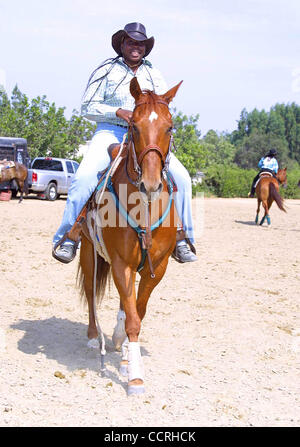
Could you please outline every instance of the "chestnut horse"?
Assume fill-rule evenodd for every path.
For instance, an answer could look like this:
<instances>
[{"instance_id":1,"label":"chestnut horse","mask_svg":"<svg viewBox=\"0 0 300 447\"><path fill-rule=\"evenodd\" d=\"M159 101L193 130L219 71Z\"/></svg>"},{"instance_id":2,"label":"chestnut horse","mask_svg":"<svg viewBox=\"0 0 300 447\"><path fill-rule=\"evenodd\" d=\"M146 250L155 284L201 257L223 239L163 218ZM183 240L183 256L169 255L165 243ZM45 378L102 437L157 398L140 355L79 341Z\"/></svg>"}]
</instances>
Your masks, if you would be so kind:
<instances>
[{"instance_id":1,"label":"chestnut horse","mask_svg":"<svg viewBox=\"0 0 300 447\"><path fill-rule=\"evenodd\" d=\"M169 183L168 168L172 139L172 118L168 107L178 90L180 83L161 96L150 91L141 89L135 77L130 84L130 91L135 100L135 106L128 132L128 143L121 147L122 152L119 165L105 186L105 199L110 207L104 211L104 201L97 207L97 194L92 197L85 221L82 226L79 269L79 276L84 294L88 304L89 314L88 337L92 345L99 335L99 327L95 310L95 286L102 296L110 270L120 297L120 311L125 316L114 334L122 345L121 373L128 375L128 394L144 393L143 369L138 338L150 295L165 274L169 258L176 244L177 219ZM104 242L106 257L99 248L93 233ZM115 221L103 226L103 222L109 213L115 217ZM136 298L135 283L137 271L141 275ZM133 217L142 221L144 225L135 225ZM168 225L162 224L168 215ZM140 204L138 213L135 207L137 202Z\"/></svg>"},{"instance_id":2,"label":"chestnut horse","mask_svg":"<svg viewBox=\"0 0 300 447\"><path fill-rule=\"evenodd\" d=\"M22 164L17 162L13 162L5 160L1 160L0 163L0 183L3 182L16 180L15 181L17 184L20 195L19 204L23 199L23 193L28 194L28 188L26 182L25 182L27 178L28 174L28 170L26 166Z\"/></svg>"},{"instance_id":3,"label":"chestnut horse","mask_svg":"<svg viewBox=\"0 0 300 447\"><path fill-rule=\"evenodd\" d=\"M256 187L256 192L258 204L257 208L257 212L255 221L258 225L259 212L261 203L262 203L265 211L264 215L260 222L262 226L266 218L269 227L271 224L271 220L269 215L269 211L274 199L280 210L287 212L286 211L283 205L283 199L279 193L279 184L286 188L287 184L287 176L286 174L287 168L279 169L276 176L277 180L271 174L267 173L261 175L259 182Z\"/></svg>"}]
</instances>

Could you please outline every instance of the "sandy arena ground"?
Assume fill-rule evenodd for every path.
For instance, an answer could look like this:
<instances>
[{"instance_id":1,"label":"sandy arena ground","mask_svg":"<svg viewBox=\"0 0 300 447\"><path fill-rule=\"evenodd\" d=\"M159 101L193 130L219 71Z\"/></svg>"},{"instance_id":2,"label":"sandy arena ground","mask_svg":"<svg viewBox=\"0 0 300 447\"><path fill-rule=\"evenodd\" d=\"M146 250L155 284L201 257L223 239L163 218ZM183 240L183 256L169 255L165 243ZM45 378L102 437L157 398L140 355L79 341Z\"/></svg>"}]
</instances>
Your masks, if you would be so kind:
<instances>
[{"instance_id":1,"label":"sandy arena ground","mask_svg":"<svg viewBox=\"0 0 300 447\"><path fill-rule=\"evenodd\" d=\"M118 297L114 286L105 298L98 313L106 337L107 351L106 362L108 377L99 377L99 351L87 349L87 309L81 304L75 282L78 260L66 266L51 258L51 239L60 222L65 203L63 199L53 202L41 201L32 196L21 204L16 200L0 203L0 265L1 279L0 350L0 426L90 426L143 427L260 426L299 426L300 350L299 294L300 286L300 200L287 200L287 215L273 205L271 210L272 228L253 225L256 203L255 199L204 199L204 231L197 241L198 263L180 265L171 259L166 275L150 299L140 338L145 371L146 394L126 397L126 380L118 374L120 354L113 350L111 339L118 307Z\"/></svg>"}]
</instances>

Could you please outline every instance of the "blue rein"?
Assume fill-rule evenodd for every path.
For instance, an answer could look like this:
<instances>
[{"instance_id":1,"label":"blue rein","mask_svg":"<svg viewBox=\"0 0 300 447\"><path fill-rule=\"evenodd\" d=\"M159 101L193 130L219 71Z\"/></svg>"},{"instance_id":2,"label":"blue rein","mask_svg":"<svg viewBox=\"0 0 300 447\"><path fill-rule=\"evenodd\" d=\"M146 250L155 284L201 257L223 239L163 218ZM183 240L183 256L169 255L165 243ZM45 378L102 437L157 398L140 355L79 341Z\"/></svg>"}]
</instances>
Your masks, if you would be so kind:
<instances>
[{"instance_id":1,"label":"blue rein","mask_svg":"<svg viewBox=\"0 0 300 447\"><path fill-rule=\"evenodd\" d=\"M108 179L106 187L111 194L114 199L116 207L118 211L125 219L132 229L133 228L135 230L139 238L142 254L142 259L137 269L138 273L142 270L144 266L147 254L147 249L142 246L142 234L146 234L146 229L141 228L131 217L121 203L117 195L112 182L111 175ZM170 211L172 205L173 199L174 185L174 181L168 171L166 174L167 186L169 194L169 199L168 204L164 212L160 218L151 226L151 232L158 228L164 221L168 215ZM106 175L97 187L97 191L103 187L106 180Z\"/></svg>"}]
</instances>

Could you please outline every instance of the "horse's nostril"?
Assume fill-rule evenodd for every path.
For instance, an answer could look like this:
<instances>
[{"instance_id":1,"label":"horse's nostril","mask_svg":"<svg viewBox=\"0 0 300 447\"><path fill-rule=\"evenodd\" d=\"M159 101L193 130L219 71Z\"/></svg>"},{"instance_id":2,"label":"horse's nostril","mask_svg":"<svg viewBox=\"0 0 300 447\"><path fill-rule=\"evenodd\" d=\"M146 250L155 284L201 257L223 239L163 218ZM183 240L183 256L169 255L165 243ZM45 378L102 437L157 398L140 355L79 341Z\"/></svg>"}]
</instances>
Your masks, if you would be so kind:
<instances>
[{"instance_id":1,"label":"horse's nostril","mask_svg":"<svg viewBox=\"0 0 300 447\"><path fill-rule=\"evenodd\" d=\"M140 184L140 192L145 193L146 195L147 191L145 187L143 180Z\"/></svg>"},{"instance_id":2,"label":"horse's nostril","mask_svg":"<svg viewBox=\"0 0 300 447\"><path fill-rule=\"evenodd\" d=\"M142 181L139 188L141 193L147 194L148 193L152 194L155 193L160 193L162 191L163 187L163 185L161 181L156 189L152 188L150 188L146 189L144 182Z\"/></svg>"}]
</instances>

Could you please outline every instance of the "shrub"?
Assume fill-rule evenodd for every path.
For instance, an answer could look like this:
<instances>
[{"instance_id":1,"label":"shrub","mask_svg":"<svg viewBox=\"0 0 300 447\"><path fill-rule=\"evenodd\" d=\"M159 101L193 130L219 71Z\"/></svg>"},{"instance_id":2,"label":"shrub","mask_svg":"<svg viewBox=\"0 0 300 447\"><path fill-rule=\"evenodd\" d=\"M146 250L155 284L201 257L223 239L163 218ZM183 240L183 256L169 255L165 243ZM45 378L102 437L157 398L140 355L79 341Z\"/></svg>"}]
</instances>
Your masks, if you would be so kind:
<instances>
[{"instance_id":1,"label":"shrub","mask_svg":"<svg viewBox=\"0 0 300 447\"><path fill-rule=\"evenodd\" d=\"M199 185L197 189L201 191L207 192L207 190L211 193L219 197L247 197L248 193L250 190L253 178L256 174L256 170L245 170L233 165L213 165L206 169L203 184Z\"/></svg>"}]
</instances>

